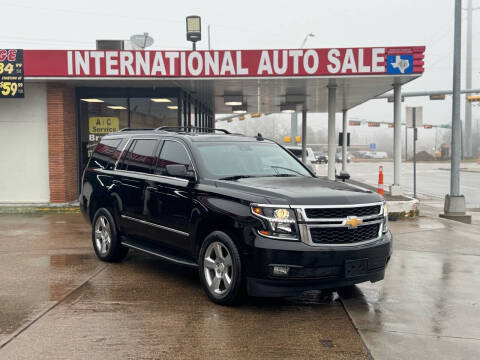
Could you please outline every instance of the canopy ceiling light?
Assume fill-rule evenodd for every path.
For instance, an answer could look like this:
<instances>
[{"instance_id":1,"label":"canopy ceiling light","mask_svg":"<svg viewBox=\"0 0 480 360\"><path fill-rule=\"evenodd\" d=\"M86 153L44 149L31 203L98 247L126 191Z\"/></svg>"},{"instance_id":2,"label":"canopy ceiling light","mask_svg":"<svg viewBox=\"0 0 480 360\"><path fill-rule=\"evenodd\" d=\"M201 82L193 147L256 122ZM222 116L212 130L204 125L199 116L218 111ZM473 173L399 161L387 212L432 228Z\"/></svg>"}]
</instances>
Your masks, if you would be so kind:
<instances>
[{"instance_id":1,"label":"canopy ceiling light","mask_svg":"<svg viewBox=\"0 0 480 360\"><path fill-rule=\"evenodd\" d=\"M108 106L106 107L114 110L125 110L126 108L127 107L116 105L110 105L112 106Z\"/></svg>"},{"instance_id":2,"label":"canopy ceiling light","mask_svg":"<svg viewBox=\"0 0 480 360\"><path fill-rule=\"evenodd\" d=\"M100 99L91 98L88 98L84 99L80 99L81 101L93 103L103 103L104 101Z\"/></svg>"},{"instance_id":3,"label":"canopy ceiling light","mask_svg":"<svg viewBox=\"0 0 480 360\"><path fill-rule=\"evenodd\" d=\"M246 105L242 105L240 106L233 106L232 108L232 112L236 114L243 114L247 113L247 107Z\"/></svg>"},{"instance_id":4,"label":"canopy ceiling light","mask_svg":"<svg viewBox=\"0 0 480 360\"><path fill-rule=\"evenodd\" d=\"M178 108L178 106L176 105L170 105L172 106L167 106L167 108L173 110L177 110Z\"/></svg>"},{"instance_id":5,"label":"canopy ceiling light","mask_svg":"<svg viewBox=\"0 0 480 360\"><path fill-rule=\"evenodd\" d=\"M241 95L225 95L224 98L224 104L227 106L239 106L243 104L243 96Z\"/></svg>"},{"instance_id":6,"label":"canopy ceiling light","mask_svg":"<svg viewBox=\"0 0 480 360\"><path fill-rule=\"evenodd\" d=\"M282 104L284 105L280 105L280 109L282 113L292 113L296 112L296 105L294 104Z\"/></svg>"},{"instance_id":7,"label":"canopy ceiling light","mask_svg":"<svg viewBox=\"0 0 480 360\"><path fill-rule=\"evenodd\" d=\"M164 103L170 103L171 101L170 99L166 98L151 98L152 103L153 102Z\"/></svg>"}]
</instances>

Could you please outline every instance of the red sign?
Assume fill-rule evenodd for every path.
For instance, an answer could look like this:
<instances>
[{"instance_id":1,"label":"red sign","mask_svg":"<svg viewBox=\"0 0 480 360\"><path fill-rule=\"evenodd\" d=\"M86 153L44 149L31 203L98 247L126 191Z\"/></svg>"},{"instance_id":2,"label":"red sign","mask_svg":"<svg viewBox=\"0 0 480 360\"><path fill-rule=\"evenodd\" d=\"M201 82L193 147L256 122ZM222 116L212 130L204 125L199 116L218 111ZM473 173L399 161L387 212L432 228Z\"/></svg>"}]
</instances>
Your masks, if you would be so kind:
<instances>
[{"instance_id":1,"label":"red sign","mask_svg":"<svg viewBox=\"0 0 480 360\"><path fill-rule=\"evenodd\" d=\"M413 66L404 67L413 74L423 73L425 47L377 47L371 48L294 49L266 50L222 50L200 51L163 51L75 50L24 50L25 77L115 77L193 78L238 77L277 77L312 76L387 75L386 55L396 54L409 55L408 59L413 59Z\"/></svg>"}]
</instances>

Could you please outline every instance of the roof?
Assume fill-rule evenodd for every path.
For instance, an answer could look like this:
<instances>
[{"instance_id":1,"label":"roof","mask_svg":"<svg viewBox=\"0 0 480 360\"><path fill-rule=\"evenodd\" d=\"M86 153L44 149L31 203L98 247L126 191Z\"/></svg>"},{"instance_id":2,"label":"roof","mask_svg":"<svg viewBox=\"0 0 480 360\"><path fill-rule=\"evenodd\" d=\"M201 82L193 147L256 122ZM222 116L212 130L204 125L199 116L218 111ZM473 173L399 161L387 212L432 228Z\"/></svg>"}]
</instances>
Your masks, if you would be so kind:
<instances>
[{"instance_id":1,"label":"roof","mask_svg":"<svg viewBox=\"0 0 480 360\"><path fill-rule=\"evenodd\" d=\"M255 137L251 137L240 134L210 133L174 131L170 131L151 129L135 129L124 129L117 132L107 134L105 138L114 137L129 137L136 136L134 137L143 136L163 136L176 137L188 139L193 142L215 142L224 141L229 142L233 141L238 142L247 142L260 141ZM263 139L264 142L273 142L267 139Z\"/></svg>"},{"instance_id":2,"label":"roof","mask_svg":"<svg viewBox=\"0 0 480 360\"><path fill-rule=\"evenodd\" d=\"M225 95L241 95L249 113L274 113L280 111L280 105L287 103L304 104L309 112L327 112L328 86L337 86L336 111L349 109L392 89L394 84L404 84L420 76L424 70L424 46L403 46L399 47L370 47L347 48L307 49L225 50L177 51L137 51L44 50L24 50L24 74L26 81L44 81L67 82L77 86L132 87L151 87L182 88L186 90L216 113L232 113L232 108L224 103Z\"/></svg>"}]
</instances>

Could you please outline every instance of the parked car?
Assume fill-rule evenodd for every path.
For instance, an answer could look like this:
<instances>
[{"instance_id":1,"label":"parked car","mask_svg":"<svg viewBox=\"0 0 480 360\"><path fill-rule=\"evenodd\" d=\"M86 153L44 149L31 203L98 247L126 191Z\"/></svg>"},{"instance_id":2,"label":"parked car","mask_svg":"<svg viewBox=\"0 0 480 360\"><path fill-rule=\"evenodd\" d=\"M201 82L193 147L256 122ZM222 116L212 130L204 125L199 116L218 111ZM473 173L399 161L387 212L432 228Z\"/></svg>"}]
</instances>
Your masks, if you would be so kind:
<instances>
[{"instance_id":1,"label":"parked car","mask_svg":"<svg viewBox=\"0 0 480 360\"><path fill-rule=\"evenodd\" d=\"M369 152L368 153L368 157L372 159L384 159L388 158L388 156L387 152L377 151L371 151Z\"/></svg>"},{"instance_id":2,"label":"parked car","mask_svg":"<svg viewBox=\"0 0 480 360\"><path fill-rule=\"evenodd\" d=\"M342 161L342 153L338 152L337 152L335 157L335 161L338 163L341 163ZM351 158L350 154L347 153L347 162L348 164L351 160Z\"/></svg>"},{"instance_id":3,"label":"parked car","mask_svg":"<svg viewBox=\"0 0 480 360\"><path fill-rule=\"evenodd\" d=\"M198 269L200 280L207 295L213 302L224 305L239 302L245 294L265 297L292 296L311 289L337 288L368 281L381 281L392 252L392 236L388 228L388 217L384 199L374 192L340 182L319 178L282 146L259 136L249 137L227 133L186 132L176 128L161 128L154 130L124 130L104 136L96 147L83 173L80 200L81 211L92 225L91 235L94 250L100 261L115 262L124 260L130 248L182 265Z\"/></svg>"},{"instance_id":4,"label":"parked car","mask_svg":"<svg viewBox=\"0 0 480 360\"><path fill-rule=\"evenodd\" d=\"M322 164L323 163L327 164L328 162L328 155L324 152L320 151L318 152L314 152L314 154L316 158L316 163Z\"/></svg>"},{"instance_id":5,"label":"parked car","mask_svg":"<svg viewBox=\"0 0 480 360\"><path fill-rule=\"evenodd\" d=\"M302 159L302 148L298 146L286 146L287 149L295 156L301 161ZM306 155L307 164L313 164L316 162L316 158L314 153L312 149L308 146L306 149Z\"/></svg>"}]
</instances>

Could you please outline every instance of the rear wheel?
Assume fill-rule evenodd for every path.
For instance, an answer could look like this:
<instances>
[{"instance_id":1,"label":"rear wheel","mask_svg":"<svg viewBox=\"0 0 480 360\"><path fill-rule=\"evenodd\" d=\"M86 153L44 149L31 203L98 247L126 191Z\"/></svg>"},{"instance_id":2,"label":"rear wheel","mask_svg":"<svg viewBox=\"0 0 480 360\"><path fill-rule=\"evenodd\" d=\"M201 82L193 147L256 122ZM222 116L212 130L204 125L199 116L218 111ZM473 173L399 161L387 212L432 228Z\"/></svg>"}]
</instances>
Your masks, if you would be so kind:
<instances>
[{"instance_id":1,"label":"rear wheel","mask_svg":"<svg viewBox=\"0 0 480 360\"><path fill-rule=\"evenodd\" d=\"M203 287L207 295L213 302L223 305L231 305L237 303L243 299L243 271L240 256L237 248L234 242L226 233L220 231L216 231L208 235L202 245L199 256L199 273Z\"/></svg>"},{"instance_id":2,"label":"rear wheel","mask_svg":"<svg viewBox=\"0 0 480 360\"><path fill-rule=\"evenodd\" d=\"M128 252L128 248L121 245L114 219L109 210L105 208L101 208L96 211L92 223L92 240L94 249L97 257L103 261L110 262L117 262L124 259Z\"/></svg>"}]
</instances>

